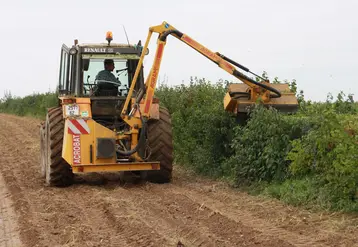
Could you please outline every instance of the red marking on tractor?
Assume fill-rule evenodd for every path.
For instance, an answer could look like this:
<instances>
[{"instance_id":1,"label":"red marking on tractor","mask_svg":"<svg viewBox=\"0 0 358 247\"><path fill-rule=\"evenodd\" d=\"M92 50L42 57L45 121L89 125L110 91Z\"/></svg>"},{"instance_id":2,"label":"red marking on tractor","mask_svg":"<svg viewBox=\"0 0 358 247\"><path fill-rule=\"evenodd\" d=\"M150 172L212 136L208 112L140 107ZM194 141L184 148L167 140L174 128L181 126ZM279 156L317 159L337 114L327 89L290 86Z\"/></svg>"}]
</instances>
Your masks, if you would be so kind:
<instances>
[{"instance_id":1,"label":"red marking on tractor","mask_svg":"<svg viewBox=\"0 0 358 247\"><path fill-rule=\"evenodd\" d=\"M73 164L81 164L81 148L80 135L74 133L72 141L73 157Z\"/></svg>"},{"instance_id":2,"label":"red marking on tractor","mask_svg":"<svg viewBox=\"0 0 358 247\"><path fill-rule=\"evenodd\" d=\"M90 132L90 130L86 120L82 119L72 119L68 120L68 133L73 135L82 134L89 134Z\"/></svg>"}]
</instances>

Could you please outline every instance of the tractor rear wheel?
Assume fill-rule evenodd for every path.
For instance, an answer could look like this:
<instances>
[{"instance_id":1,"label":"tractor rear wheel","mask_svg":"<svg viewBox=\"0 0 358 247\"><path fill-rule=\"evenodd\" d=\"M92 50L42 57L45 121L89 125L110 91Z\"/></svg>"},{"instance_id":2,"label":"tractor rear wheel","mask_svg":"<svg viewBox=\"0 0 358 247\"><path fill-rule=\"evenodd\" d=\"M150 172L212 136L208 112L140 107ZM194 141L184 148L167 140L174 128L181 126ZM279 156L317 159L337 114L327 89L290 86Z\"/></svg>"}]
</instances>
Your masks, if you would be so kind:
<instances>
[{"instance_id":1,"label":"tractor rear wheel","mask_svg":"<svg viewBox=\"0 0 358 247\"><path fill-rule=\"evenodd\" d=\"M46 174L47 158L47 136L46 121L40 124L39 132L40 136L40 160L41 172L41 176L42 178L46 178ZM55 108L56 107L53 107L48 109L48 112Z\"/></svg>"},{"instance_id":2,"label":"tractor rear wheel","mask_svg":"<svg viewBox=\"0 0 358 247\"><path fill-rule=\"evenodd\" d=\"M62 107L58 107L49 110L47 115L45 128L46 132L46 149L47 153L46 166L46 183L51 186L68 186L72 184L74 179L74 175L72 171L71 167L62 157L62 150L64 130L64 120L62 114Z\"/></svg>"},{"instance_id":3,"label":"tractor rear wheel","mask_svg":"<svg viewBox=\"0 0 358 247\"><path fill-rule=\"evenodd\" d=\"M157 183L167 183L172 180L173 160L173 153L172 130L171 118L167 109L160 107L160 116L159 120L155 119L150 119L148 122L148 141L150 152L149 161L160 161L160 170L155 171L150 171L146 172L146 180L150 182Z\"/></svg>"}]
</instances>

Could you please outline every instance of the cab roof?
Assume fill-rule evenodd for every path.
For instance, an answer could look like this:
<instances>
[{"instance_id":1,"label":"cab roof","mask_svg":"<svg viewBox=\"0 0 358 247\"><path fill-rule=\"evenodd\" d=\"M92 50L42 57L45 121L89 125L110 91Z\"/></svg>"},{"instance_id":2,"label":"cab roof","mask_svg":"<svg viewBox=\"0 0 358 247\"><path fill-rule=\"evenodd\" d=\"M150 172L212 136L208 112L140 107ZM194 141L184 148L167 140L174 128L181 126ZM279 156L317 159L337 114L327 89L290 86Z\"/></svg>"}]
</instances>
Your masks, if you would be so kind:
<instances>
[{"instance_id":1,"label":"cab roof","mask_svg":"<svg viewBox=\"0 0 358 247\"><path fill-rule=\"evenodd\" d=\"M135 45L132 45L120 43L111 43L109 46L108 43L83 43L77 45L78 49L79 51L80 49L81 54L128 54L140 56L142 51L143 47Z\"/></svg>"},{"instance_id":2,"label":"cab roof","mask_svg":"<svg viewBox=\"0 0 358 247\"><path fill-rule=\"evenodd\" d=\"M113 47L130 48L136 48L136 45L132 45L121 43L111 43L109 46L108 43L82 43L77 45L80 47L99 47L108 48Z\"/></svg>"}]
</instances>

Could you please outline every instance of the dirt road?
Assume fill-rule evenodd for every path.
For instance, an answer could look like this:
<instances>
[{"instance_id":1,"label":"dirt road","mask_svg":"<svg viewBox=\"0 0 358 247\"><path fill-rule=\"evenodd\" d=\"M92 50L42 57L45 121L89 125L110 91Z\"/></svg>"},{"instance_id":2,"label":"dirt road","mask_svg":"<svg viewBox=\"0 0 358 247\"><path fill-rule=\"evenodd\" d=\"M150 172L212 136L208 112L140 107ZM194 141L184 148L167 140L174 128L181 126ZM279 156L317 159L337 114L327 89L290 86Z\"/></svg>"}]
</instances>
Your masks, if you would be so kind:
<instances>
[{"instance_id":1,"label":"dirt road","mask_svg":"<svg viewBox=\"0 0 358 247\"><path fill-rule=\"evenodd\" d=\"M177 246L179 240L186 246L358 246L358 224L356 219L340 216L314 214L286 206L278 202L250 196L229 188L221 183L198 178L176 168L173 184L163 185L149 184L137 185L131 184L119 185L116 176L89 177L85 183L76 184L68 188L50 188L45 186L40 176L39 157L38 120L0 114L0 246Z\"/></svg>"}]
</instances>

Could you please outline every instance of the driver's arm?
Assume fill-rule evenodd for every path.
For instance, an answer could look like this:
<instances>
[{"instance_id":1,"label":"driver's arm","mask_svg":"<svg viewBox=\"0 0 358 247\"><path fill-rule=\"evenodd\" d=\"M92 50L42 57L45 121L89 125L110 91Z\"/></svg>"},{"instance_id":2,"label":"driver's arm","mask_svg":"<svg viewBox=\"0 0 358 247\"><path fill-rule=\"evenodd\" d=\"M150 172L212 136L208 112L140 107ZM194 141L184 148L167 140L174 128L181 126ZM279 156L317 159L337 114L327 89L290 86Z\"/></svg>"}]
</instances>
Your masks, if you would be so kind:
<instances>
[{"instance_id":1,"label":"driver's arm","mask_svg":"<svg viewBox=\"0 0 358 247\"><path fill-rule=\"evenodd\" d=\"M110 73L110 79L109 77L110 81L111 81L115 82L120 83L119 79L112 73Z\"/></svg>"}]
</instances>

